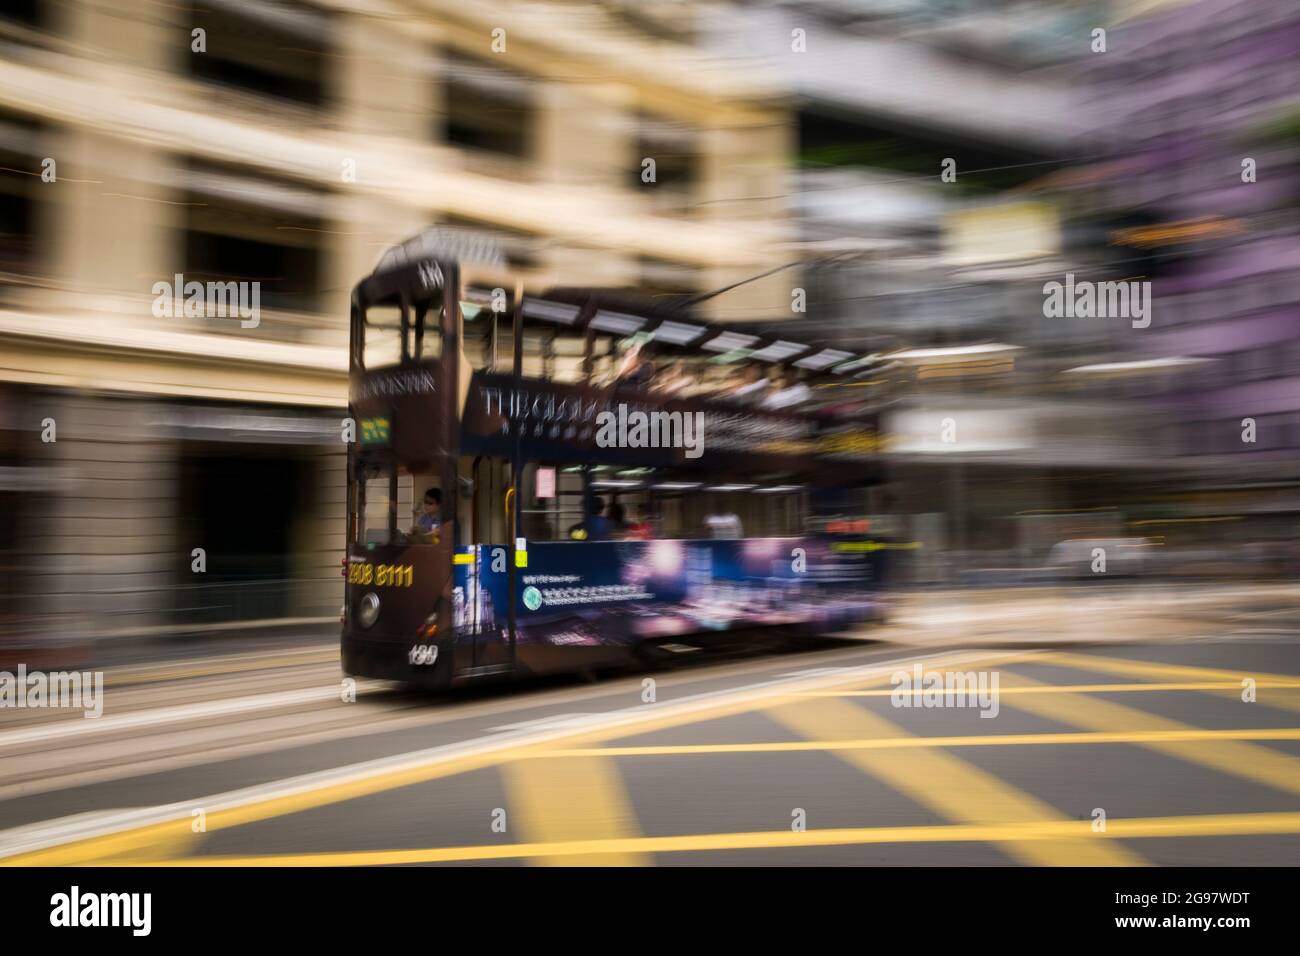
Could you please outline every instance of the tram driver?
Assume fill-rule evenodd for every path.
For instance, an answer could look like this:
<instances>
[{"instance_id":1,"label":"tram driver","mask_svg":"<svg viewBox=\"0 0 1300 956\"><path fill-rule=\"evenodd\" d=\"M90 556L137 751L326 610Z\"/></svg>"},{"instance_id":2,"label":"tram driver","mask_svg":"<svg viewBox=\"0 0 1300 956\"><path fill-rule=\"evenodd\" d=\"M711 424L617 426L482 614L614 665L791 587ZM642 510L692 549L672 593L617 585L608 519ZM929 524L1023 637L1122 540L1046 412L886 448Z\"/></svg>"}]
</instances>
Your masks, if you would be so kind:
<instances>
[{"instance_id":1,"label":"tram driver","mask_svg":"<svg viewBox=\"0 0 1300 956\"><path fill-rule=\"evenodd\" d=\"M422 509L416 512L416 520L409 533L412 541L419 543L438 543L441 526L440 510L441 506L441 490L435 487L431 487L424 492Z\"/></svg>"}]
</instances>

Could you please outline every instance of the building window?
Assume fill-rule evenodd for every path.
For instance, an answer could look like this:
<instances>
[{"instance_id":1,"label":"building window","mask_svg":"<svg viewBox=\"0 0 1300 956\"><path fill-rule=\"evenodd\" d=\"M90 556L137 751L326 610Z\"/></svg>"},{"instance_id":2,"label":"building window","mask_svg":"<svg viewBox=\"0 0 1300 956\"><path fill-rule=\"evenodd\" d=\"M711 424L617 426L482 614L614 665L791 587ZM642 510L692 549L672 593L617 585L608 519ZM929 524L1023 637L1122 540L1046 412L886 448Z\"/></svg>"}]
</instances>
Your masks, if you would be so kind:
<instances>
[{"instance_id":1,"label":"building window","mask_svg":"<svg viewBox=\"0 0 1300 956\"><path fill-rule=\"evenodd\" d=\"M41 21L45 19L42 0L6 0L5 4L0 9L0 22L8 22L20 24L29 27L38 27L42 25Z\"/></svg>"},{"instance_id":2,"label":"building window","mask_svg":"<svg viewBox=\"0 0 1300 956\"><path fill-rule=\"evenodd\" d=\"M331 33L329 16L310 6L286 0L202 0L191 8L193 25L206 31L204 52L187 52L191 73L197 79L313 108L322 106L326 96L326 73Z\"/></svg>"},{"instance_id":3,"label":"building window","mask_svg":"<svg viewBox=\"0 0 1300 956\"><path fill-rule=\"evenodd\" d=\"M297 185L195 162L180 175L186 212L182 248L184 259L178 266L189 282L256 282L261 309L313 312L318 311L322 253L321 248L325 194Z\"/></svg>"},{"instance_id":4,"label":"building window","mask_svg":"<svg viewBox=\"0 0 1300 956\"><path fill-rule=\"evenodd\" d=\"M486 62L475 60L448 52L443 65L446 111L444 135L447 143L519 159L528 158L532 154L536 111L529 79L523 75Z\"/></svg>"},{"instance_id":5,"label":"building window","mask_svg":"<svg viewBox=\"0 0 1300 956\"><path fill-rule=\"evenodd\" d=\"M7 114L0 114L0 287L24 282L39 270L38 231L42 184L41 171L40 127L33 123Z\"/></svg>"},{"instance_id":6,"label":"building window","mask_svg":"<svg viewBox=\"0 0 1300 956\"><path fill-rule=\"evenodd\" d=\"M699 176L699 145L696 131L682 125L659 120L643 114L637 120L635 140L635 162L630 171L629 187L638 190L650 189L657 206L664 211L683 211L693 203ZM643 180L645 159L654 159L655 182L648 183Z\"/></svg>"}]
</instances>

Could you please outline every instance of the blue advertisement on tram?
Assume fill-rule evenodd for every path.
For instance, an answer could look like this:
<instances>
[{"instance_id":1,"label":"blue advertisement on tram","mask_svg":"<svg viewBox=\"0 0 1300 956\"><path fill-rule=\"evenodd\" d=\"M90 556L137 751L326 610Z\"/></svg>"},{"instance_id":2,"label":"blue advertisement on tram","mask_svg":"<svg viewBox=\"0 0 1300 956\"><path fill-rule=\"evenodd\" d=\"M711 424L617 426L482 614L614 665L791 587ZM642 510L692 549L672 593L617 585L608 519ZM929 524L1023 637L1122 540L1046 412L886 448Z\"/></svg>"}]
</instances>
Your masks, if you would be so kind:
<instances>
[{"instance_id":1,"label":"blue advertisement on tram","mask_svg":"<svg viewBox=\"0 0 1300 956\"><path fill-rule=\"evenodd\" d=\"M725 540L669 540L530 543L525 565L515 575L518 644L579 647L624 646L643 641L762 625L779 625L821 634L870 620L879 611L874 586L880 579L881 551L839 539L802 537ZM506 627L503 615L509 584L503 546L478 546L478 561L457 567L457 626Z\"/></svg>"}]
</instances>

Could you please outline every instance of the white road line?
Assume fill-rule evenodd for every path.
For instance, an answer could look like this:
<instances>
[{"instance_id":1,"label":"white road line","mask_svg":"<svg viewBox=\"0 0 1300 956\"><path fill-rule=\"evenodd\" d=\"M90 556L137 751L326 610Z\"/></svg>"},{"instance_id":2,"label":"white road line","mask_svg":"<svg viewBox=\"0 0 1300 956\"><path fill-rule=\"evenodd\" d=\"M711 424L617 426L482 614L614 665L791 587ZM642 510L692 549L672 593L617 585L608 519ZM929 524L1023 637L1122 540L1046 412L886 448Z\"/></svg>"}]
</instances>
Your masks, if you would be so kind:
<instances>
[{"instance_id":1,"label":"white road line","mask_svg":"<svg viewBox=\"0 0 1300 956\"><path fill-rule=\"evenodd\" d=\"M490 728L490 732L563 727L570 728L599 721L604 718L606 714L585 712L587 713L572 713L549 716L521 722L502 725Z\"/></svg>"},{"instance_id":2,"label":"white road line","mask_svg":"<svg viewBox=\"0 0 1300 956\"><path fill-rule=\"evenodd\" d=\"M238 714L328 700L341 700L341 685L321 688L311 688L136 711L118 716L61 720L26 729L0 733L0 749L40 741L62 739L141 727L149 727L177 722ZM357 691L385 686L381 682L357 681Z\"/></svg>"},{"instance_id":3,"label":"white road line","mask_svg":"<svg viewBox=\"0 0 1300 956\"><path fill-rule=\"evenodd\" d=\"M673 701L637 705L593 716L606 718L577 726L547 727L511 731L488 738L458 742L298 776L210 796L163 805L64 818L0 832L0 858L189 817L193 808L202 806L209 816L226 810L297 795L386 774L432 766L464 758L560 740L596 728L632 727L667 716L679 716L714 708L720 705L756 701L782 692L799 693L849 681L866 680L888 675L919 662L938 660L954 665L968 662L1026 658L1037 652L972 650L959 653L944 652L910 655L886 662L847 668L821 677L777 678L746 686L706 692Z\"/></svg>"}]
</instances>

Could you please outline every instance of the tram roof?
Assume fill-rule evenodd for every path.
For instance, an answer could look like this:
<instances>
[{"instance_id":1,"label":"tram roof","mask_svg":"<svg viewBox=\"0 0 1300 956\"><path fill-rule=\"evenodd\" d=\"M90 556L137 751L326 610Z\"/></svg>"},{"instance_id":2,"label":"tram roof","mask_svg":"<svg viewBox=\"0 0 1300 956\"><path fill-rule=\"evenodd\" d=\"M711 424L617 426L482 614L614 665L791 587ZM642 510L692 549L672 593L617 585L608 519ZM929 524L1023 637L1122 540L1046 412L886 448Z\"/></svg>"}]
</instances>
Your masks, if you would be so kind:
<instances>
[{"instance_id":1,"label":"tram roof","mask_svg":"<svg viewBox=\"0 0 1300 956\"><path fill-rule=\"evenodd\" d=\"M780 329L755 328L747 324L713 323L700 319L695 296L685 294L652 294L632 288L561 286L523 294L522 317L528 325L578 333L588 331L626 337L642 333L657 347L667 345L690 352L730 355L733 361L754 361L769 365L789 365L812 374L836 378L871 364L869 359L846 349L805 342L783 334ZM356 296L360 305L395 304L406 290L428 290L433 269L442 270L456 261L439 253L439 246L424 233L387 251L371 275L357 285Z\"/></svg>"},{"instance_id":2,"label":"tram roof","mask_svg":"<svg viewBox=\"0 0 1300 956\"><path fill-rule=\"evenodd\" d=\"M693 295L653 295L626 289L562 287L524 296L523 317L537 324L548 322L575 330L592 330L626 336L643 333L657 345L665 344L689 351L729 355L741 360L790 365L814 373L834 373L837 366L854 363L858 356L852 352L802 341L781 333L780 329L764 331L733 324L709 322L699 318Z\"/></svg>"}]
</instances>

